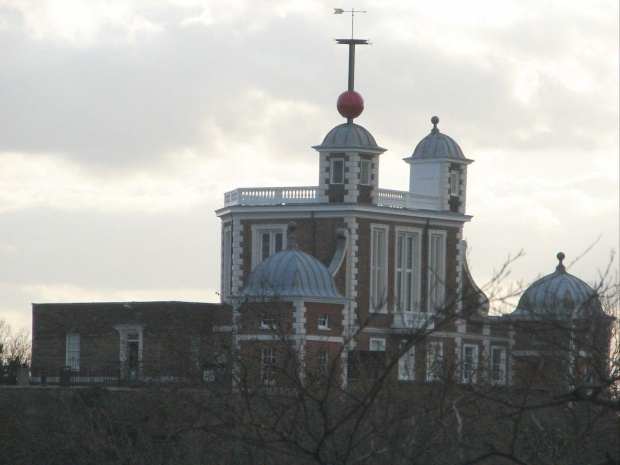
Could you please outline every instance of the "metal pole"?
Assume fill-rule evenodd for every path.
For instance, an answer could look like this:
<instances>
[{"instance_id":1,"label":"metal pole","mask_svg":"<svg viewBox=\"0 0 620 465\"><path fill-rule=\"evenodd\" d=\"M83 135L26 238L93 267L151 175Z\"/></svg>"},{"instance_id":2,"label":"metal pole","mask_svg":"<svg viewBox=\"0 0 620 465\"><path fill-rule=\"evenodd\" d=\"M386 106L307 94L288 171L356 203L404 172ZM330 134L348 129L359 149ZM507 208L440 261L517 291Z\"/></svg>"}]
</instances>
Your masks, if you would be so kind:
<instances>
[{"instance_id":1,"label":"metal pole","mask_svg":"<svg viewBox=\"0 0 620 465\"><path fill-rule=\"evenodd\" d=\"M355 57L355 44L350 42L349 47L349 59L348 82L348 90L350 91L354 90L354 79Z\"/></svg>"}]
</instances>

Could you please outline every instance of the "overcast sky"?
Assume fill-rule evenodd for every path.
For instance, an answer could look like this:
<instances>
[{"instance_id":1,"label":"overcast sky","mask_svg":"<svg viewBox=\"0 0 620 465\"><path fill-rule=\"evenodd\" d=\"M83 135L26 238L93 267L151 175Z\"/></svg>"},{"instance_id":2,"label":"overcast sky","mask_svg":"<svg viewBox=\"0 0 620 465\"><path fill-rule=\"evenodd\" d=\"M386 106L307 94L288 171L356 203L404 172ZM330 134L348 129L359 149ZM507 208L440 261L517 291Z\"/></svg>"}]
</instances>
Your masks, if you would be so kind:
<instances>
[{"instance_id":1,"label":"overcast sky","mask_svg":"<svg viewBox=\"0 0 620 465\"><path fill-rule=\"evenodd\" d=\"M317 185L319 155L312 149L332 127L343 122L335 108L336 97L346 88L347 49L331 39L350 36L350 16L332 14L334 7L351 8L349 4L301 0L178 0L174 1L0 0L0 316L15 326L30 326L31 302L155 300L218 301L220 224L213 211L223 205L223 193L236 187ZM567 264L594 245L569 271L588 282L595 282L608 265L612 249L619 249L619 145L618 0L432 0L358 1L353 7L369 11L356 16L356 37L371 39L372 46L358 48L356 88L365 98L365 112L355 121L368 129L388 152L381 156L380 187L408 190L408 166L402 161L431 129L430 116L439 115L441 131L456 139L467 157L477 161L469 167L467 212L475 217L465 228L472 274L482 286L509 256L523 249L527 254L514 264L506 285L519 280L529 282L554 270L557 251L565 251ZM611 268L617 273L617 256Z\"/></svg>"}]
</instances>

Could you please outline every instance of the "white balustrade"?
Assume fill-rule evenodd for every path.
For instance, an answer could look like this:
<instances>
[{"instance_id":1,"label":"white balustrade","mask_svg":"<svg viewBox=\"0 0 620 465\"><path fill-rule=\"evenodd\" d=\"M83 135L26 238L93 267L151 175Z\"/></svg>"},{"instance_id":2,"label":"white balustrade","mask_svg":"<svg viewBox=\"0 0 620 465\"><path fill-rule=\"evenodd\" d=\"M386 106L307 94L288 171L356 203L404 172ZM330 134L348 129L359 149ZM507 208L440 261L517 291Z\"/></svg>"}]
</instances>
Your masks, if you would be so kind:
<instances>
[{"instance_id":1,"label":"white balustrade","mask_svg":"<svg viewBox=\"0 0 620 465\"><path fill-rule=\"evenodd\" d=\"M423 329L432 330L434 327L433 313L411 312L393 312L393 316L394 318L392 327L400 329Z\"/></svg>"},{"instance_id":2,"label":"white balustrade","mask_svg":"<svg viewBox=\"0 0 620 465\"><path fill-rule=\"evenodd\" d=\"M225 206L240 205L272 205L294 203L292 204L317 203L317 187L265 187L263 188L239 188L224 194L225 198Z\"/></svg>"},{"instance_id":3,"label":"white balustrade","mask_svg":"<svg viewBox=\"0 0 620 465\"><path fill-rule=\"evenodd\" d=\"M395 208L414 209L420 209L433 210L437 211L441 209L440 198L437 196L413 193L405 191L400 191L385 189L377 189L377 193L373 202L375 205L384 206Z\"/></svg>"},{"instance_id":4,"label":"white balustrade","mask_svg":"<svg viewBox=\"0 0 620 465\"><path fill-rule=\"evenodd\" d=\"M273 187L239 188L225 193L225 206L242 205L267 205L290 204L306 204L318 202L318 187L311 186L309 187ZM437 210L441 209L439 196L435 196L385 189L377 189L373 201L374 205L393 208Z\"/></svg>"}]
</instances>

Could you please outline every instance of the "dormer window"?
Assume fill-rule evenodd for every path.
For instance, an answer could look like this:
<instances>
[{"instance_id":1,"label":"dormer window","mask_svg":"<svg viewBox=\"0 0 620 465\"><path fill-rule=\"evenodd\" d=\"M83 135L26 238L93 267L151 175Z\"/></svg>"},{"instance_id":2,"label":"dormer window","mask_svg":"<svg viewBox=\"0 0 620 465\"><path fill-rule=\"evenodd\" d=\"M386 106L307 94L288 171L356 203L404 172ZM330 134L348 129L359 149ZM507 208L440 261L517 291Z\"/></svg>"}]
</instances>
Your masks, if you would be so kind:
<instances>
[{"instance_id":1,"label":"dormer window","mask_svg":"<svg viewBox=\"0 0 620 465\"><path fill-rule=\"evenodd\" d=\"M331 160L330 171L331 175L330 184L344 184L344 158L335 158Z\"/></svg>"},{"instance_id":2,"label":"dormer window","mask_svg":"<svg viewBox=\"0 0 620 465\"><path fill-rule=\"evenodd\" d=\"M360 184L363 185L370 185L371 183L371 161L369 160L361 160L360 171Z\"/></svg>"},{"instance_id":3,"label":"dormer window","mask_svg":"<svg viewBox=\"0 0 620 465\"><path fill-rule=\"evenodd\" d=\"M270 224L252 225L252 270L265 259L283 250L286 246L286 225Z\"/></svg>"},{"instance_id":4,"label":"dormer window","mask_svg":"<svg viewBox=\"0 0 620 465\"><path fill-rule=\"evenodd\" d=\"M457 171L451 171L450 176L450 195L455 197L459 196L459 174L461 174Z\"/></svg>"},{"instance_id":5,"label":"dormer window","mask_svg":"<svg viewBox=\"0 0 620 465\"><path fill-rule=\"evenodd\" d=\"M274 329L276 325L276 318L274 314L266 312L263 312L261 316L261 329Z\"/></svg>"}]
</instances>

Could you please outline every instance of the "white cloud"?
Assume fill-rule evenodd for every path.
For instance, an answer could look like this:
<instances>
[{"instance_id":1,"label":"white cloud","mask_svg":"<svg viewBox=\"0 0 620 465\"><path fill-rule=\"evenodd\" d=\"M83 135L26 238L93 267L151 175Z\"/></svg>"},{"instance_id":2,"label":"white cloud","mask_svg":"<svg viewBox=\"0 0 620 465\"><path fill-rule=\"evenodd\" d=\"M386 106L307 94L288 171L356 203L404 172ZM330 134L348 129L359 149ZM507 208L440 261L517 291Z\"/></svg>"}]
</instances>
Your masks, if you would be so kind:
<instances>
[{"instance_id":1,"label":"white cloud","mask_svg":"<svg viewBox=\"0 0 620 465\"><path fill-rule=\"evenodd\" d=\"M332 2L245 0L52 0L46 1L2 0L0 85L0 259L2 266L0 312L28 312L29 301L128 300L177 297L184 300L208 300L219 282L219 224L212 211L222 205L224 191L243 186L315 185L318 177L318 155L310 148L341 120L335 111L335 99L346 85L346 48L332 46L330 38L349 35L350 16L332 15ZM511 278L528 280L553 269L558 247L573 258L604 234L594 251L574 268L576 274L590 280L618 238L618 3L609 0L540 2L529 0L418 2L388 0L354 5L369 12L356 16L356 35L370 38L375 45L358 50L356 85L366 100L366 110L359 120L389 152L381 156L381 188L408 189L407 167L402 160L430 130L430 116L439 114L441 130L458 140L467 156L477 160L469 169L468 212L475 216L466 229L476 276L482 283L510 252L525 246L529 255L515 265Z\"/></svg>"},{"instance_id":2,"label":"white cloud","mask_svg":"<svg viewBox=\"0 0 620 465\"><path fill-rule=\"evenodd\" d=\"M21 13L26 30L39 40L54 40L63 41L78 46L84 46L94 42L102 30L106 28L117 28L126 32L129 39L141 34L150 34L162 31L162 26L151 21L139 13L149 2L126 0L122 1L108 0L49 0L45 1L31 0L4 1L8 6Z\"/></svg>"}]
</instances>

